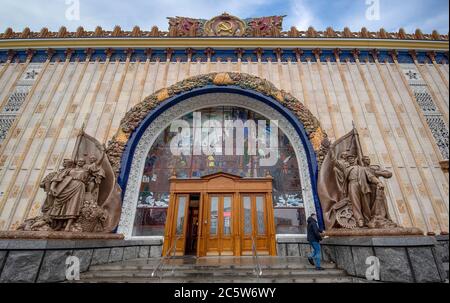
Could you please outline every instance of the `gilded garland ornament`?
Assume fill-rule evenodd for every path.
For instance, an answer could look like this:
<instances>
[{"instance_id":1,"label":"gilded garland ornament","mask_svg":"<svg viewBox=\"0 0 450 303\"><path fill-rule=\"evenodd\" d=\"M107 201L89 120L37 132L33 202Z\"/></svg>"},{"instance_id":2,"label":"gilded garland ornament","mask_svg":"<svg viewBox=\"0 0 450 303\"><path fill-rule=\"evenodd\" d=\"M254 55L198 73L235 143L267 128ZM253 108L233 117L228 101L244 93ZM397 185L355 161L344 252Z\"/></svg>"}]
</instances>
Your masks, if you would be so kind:
<instances>
[{"instance_id":1,"label":"gilded garland ornament","mask_svg":"<svg viewBox=\"0 0 450 303\"><path fill-rule=\"evenodd\" d=\"M169 87L161 89L145 99L130 110L122 120L118 131L111 140L108 145L107 154L113 168L117 174L120 170L120 166L122 155L125 150L127 142L134 130L138 128L147 115L162 102L170 98L185 92L211 85L225 86L230 85L255 91L272 98L292 112L303 126L305 131L312 143L319 165L320 165L328 152L330 145L327 134L323 130L320 123L306 107L298 100L289 93L278 89L269 81L248 74L240 73L211 73L188 78Z\"/></svg>"}]
</instances>

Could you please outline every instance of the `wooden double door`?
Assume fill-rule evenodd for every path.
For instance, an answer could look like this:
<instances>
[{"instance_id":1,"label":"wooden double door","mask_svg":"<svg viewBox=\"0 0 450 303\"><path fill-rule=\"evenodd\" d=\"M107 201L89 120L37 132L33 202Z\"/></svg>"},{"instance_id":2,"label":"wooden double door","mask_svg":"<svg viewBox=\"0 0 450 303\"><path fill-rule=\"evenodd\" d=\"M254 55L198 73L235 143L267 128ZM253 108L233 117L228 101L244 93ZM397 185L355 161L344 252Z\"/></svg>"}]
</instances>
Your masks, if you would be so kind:
<instances>
[{"instance_id":1,"label":"wooden double door","mask_svg":"<svg viewBox=\"0 0 450 303\"><path fill-rule=\"evenodd\" d=\"M171 179L171 197L169 205L168 218L166 224L163 254L170 252L179 255L214 256L229 256L252 255L255 248L259 255L275 255L275 236L272 201L272 178L247 179L223 173L219 173L199 179Z\"/></svg>"}]
</instances>

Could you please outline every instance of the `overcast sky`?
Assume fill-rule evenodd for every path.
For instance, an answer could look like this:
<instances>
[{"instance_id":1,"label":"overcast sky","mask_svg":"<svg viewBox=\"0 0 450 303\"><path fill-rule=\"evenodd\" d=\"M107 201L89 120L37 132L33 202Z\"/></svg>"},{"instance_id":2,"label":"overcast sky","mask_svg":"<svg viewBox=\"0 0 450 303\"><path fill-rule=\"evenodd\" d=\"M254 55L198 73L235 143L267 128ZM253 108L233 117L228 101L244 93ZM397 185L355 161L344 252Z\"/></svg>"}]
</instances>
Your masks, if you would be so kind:
<instances>
[{"instance_id":1,"label":"overcast sky","mask_svg":"<svg viewBox=\"0 0 450 303\"><path fill-rule=\"evenodd\" d=\"M447 34L449 30L449 0L267 0L189 0L45 0L0 0L0 31L4 31L7 27L11 27L16 31L22 31L24 27L29 27L34 31L39 31L42 27L46 27L55 32L63 25L74 31L81 24L86 30L92 30L98 25L110 30L116 25L120 25L124 30L129 30L135 25L139 25L143 30L148 30L155 24L163 30L167 30L167 16L183 16L208 19L225 12L244 18L272 15L287 15L284 24L285 30L294 25L303 30L312 25L318 30L323 30L330 25L337 30L341 30L347 25L352 31L358 31L364 26L374 31L382 27L389 31L396 31L401 27L405 28L407 32L414 32L416 28L421 28L424 33L429 33L436 28L440 33ZM72 3L79 1L79 20L69 20L75 17ZM376 21L377 4L366 4L379 1L379 19ZM368 10L375 13L365 17Z\"/></svg>"}]
</instances>

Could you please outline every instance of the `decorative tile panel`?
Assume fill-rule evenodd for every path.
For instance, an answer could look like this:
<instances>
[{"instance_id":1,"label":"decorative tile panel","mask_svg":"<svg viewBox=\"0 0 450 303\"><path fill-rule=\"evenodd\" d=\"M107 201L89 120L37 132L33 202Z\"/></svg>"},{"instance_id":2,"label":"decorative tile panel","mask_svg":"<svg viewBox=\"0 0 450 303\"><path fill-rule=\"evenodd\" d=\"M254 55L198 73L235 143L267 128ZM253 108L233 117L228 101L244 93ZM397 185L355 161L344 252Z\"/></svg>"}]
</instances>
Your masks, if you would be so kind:
<instances>
[{"instance_id":1,"label":"decorative tile panel","mask_svg":"<svg viewBox=\"0 0 450 303\"><path fill-rule=\"evenodd\" d=\"M422 77L414 64L403 65L403 72L415 96L415 100L421 109L437 145L444 159L449 159L449 131L448 127L445 123L442 114L439 110L434 101L426 83Z\"/></svg>"},{"instance_id":2,"label":"decorative tile panel","mask_svg":"<svg viewBox=\"0 0 450 303\"><path fill-rule=\"evenodd\" d=\"M10 128L11 128L22 106L31 90L32 86L37 78L42 69L41 64L31 63L26 70L22 75L12 93L10 94L6 103L0 110L0 142L1 144L6 137Z\"/></svg>"}]
</instances>

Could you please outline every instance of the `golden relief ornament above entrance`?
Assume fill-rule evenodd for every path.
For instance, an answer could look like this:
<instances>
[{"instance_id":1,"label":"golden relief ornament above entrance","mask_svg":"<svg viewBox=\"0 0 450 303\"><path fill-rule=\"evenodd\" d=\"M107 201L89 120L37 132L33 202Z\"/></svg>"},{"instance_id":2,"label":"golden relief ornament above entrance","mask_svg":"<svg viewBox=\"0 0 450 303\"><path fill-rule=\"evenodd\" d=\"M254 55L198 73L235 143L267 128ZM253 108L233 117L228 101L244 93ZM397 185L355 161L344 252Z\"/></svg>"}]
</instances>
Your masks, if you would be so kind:
<instances>
[{"instance_id":1,"label":"golden relief ornament above entrance","mask_svg":"<svg viewBox=\"0 0 450 303\"><path fill-rule=\"evenodd\" d=\"M207 22L206 23L204 29L204 36L242 36L245 34L246 26L245 22L238 18L225 13L220 16L215 17Z\"/></svg>"},{"instance_id":2,"label":"golden relief ornament above entrance","mask_svg":"<svg viewBox=\"0 0 450 303\"><path fill-rule=\"evenodd\" d=\"M249 18L244 20L226 13L208 20L202 19L197 19L186 17L169 17L169 29L168 36L173 37L200 37L204 36L209 37L279 37L282 31L282 24L284 16L272 16L253 18Z\"/></svg>"}]
</instances>

